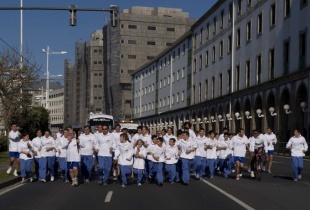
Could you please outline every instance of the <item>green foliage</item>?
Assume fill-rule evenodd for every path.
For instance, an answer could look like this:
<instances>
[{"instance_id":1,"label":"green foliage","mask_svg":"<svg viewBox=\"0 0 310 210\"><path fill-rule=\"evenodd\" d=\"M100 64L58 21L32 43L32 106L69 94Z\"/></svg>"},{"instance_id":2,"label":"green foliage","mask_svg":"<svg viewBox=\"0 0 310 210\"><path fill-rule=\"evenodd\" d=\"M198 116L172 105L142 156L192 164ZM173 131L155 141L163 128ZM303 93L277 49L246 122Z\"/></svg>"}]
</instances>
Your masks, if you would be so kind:
<instances>
[{"instance_id":1,"label":"green foliage","mask_svg":"<svg viewBox=\"0 0 310 210\"><path fill-rule=\"evenodd\" d=\"M7 150L8 146L8 136L0 136L0 152L5 151Z\"/></svg>"},{"instance_id":2,"label":"green foliage","mask_svg":"<svg viewBox=\"0 0 310 210\"><path fill-rule=\"evenodd\" d=\"M22 112L18 120L18 124L19 124L21 128L21 133L26 132L29 134L31 139L35 137L36 137L36 133L37 129L41 129L43 133L44 131L44 130L48 129L48 125L49 115L48 111L43 107L29 107Z\"/></svg>"}]
</instances>

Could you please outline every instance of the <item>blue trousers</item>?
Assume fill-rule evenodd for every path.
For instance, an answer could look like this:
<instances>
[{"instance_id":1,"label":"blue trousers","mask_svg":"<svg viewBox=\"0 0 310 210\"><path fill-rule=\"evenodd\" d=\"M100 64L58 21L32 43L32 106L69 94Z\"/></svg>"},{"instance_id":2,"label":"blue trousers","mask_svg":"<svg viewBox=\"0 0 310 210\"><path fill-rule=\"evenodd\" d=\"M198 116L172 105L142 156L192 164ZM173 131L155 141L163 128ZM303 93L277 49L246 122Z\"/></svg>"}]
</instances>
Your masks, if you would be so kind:
<instances>
[{"instance_id":1,"label":"blue trousers","mask_svg":"<svg viewBox=\"0 0 310 210\"><path fill-rule=\"evenodd\" d=\"M62 174L65 180L68 180L68 173L67 162L67 158L65 157L59 157L59 164L61 171Z\"/></svg>"},{"instance_id":2,"label":"blue trousers","mask_svg":"<svg viewBox=\"0 0 310 210\"><path fill-rule=\"evenodd\" d=\"M210 177L213 176L214 176L215 169L216 163L216 159L207 159L207 163L209 168L209 173Z\"/></svg>"},{"instance_id":3,"label":"blue trousers","mask_svg":"<svg viewBox=\"0 0 310 210\"><path fill-rule=\"evenodd\" d=\"M121 171L122 183L122 184L127 185L127 175L130 174L131 174L131 167L132 169L131 165L119 165Z\"/></svg>"},{"instance_id":4,"label":"blue trousers","mask_svg":"<svg viewBox=\"0 0 310 210\"><path fill-rule=\"evenodd\" d=\"M40 158L34 158L35 169L35 173L36 177L40 178L39 177L39 166Z\"/></svg>"},{"instance_id":5,"label":"blue trousers","mask_svg":"<svg viewBox=\"0 0 310 210\"><path fill-rule=\"evenodd\" d=\"M145 168L144 173L145 177L146 177L150 176L152 172L151 173L153 166L153 161L146 159L145 162Z\"/></svg>"},{"instance_id":6,"label":"blue trousers","mask_svg":"<svg viewBox=\"0 0 310 210\"><path fill-rule=\"evenodd\" d=\"M176 164L176 181L180 181L180 179L182 175L182 161L180 158Z\"/></svg>"},{"instance_id":7,"label":"blue trousers","mask_svg":"<svg viewBox=\"0 0 310 210\"><path fill-rule=\"evenodd\" d=\"M52 157L46 157L47 161L47 170L49 171L50 175L50 176L54 176L55 174L55 170L54 172L55 166L55 156L50 156Z\"/></svg>"},{"instance_id":8,"label":"blue trousers","mask_svg":"<svg viewBox=\"0 0 310 210\"><path fill-rule=\"evenodd\" d=\"M46 179L47 162L47 158L46 157L42 157L40 158L39 159L39 179Z\"/></svg>"},{"instance_id":9,"label":"blue trousers","mask_svg":"<svg viewBox=\"0 0 310 210\"><path fill-rule=\"evenodd\" d=\"M224 177L227 177L229 174L231 170L232 160L231 156L228 157L224 159L219 159L219 163L220 165L219 164L221 171L225 172L224 173Z\"/></svg>"},{"instance_id":10,"label":"blue trousers","mask_svg":"<svg viewBox=\"0 0 310 210\"><path fill-rule=\"evenodd\" d=\"M94 160L93 155L81 155L81 176L86 179L90 179L93 166L94 162Z\"/></svg>"},{"instance_id":11,"label":"blue trousers","mask_svg":"<svg viewBox=\"0 0 310 210\"><path fill-rule=\"evenodd\" d=\"M21 159L20 160L21 176L23 178L24 178L28 175L29 177L32 173L31 167L32 165L32 159L27 160Z\"/></svg>"},{"instance_id":12,"label":"blue trousers","mask_svg":"<svg viewBox=\"0 0 310 210\"><path fill-rule=\"evenodd\" d=\"M134 174L137 175L137 182L138 184L142 182L143 174L143 169L138 169L134 168Z\"/></svg>"},{"instance_id":13,"label":"blue trousers","mask_svg":"<svg viewBox=\"0 0 310 210\"><path fill-rule=\"evenodd\" d=\"M191 159L181 158L182 162L182 181L185 183L189 183L190 177L190 169L194 164L195 163L194 159Z\"/></svg>"},{"instance_id":14,"label":"blue trousers","mask_svg":"<svg viewBox=\"0 0 310 210\"><path fill-rule=\"evenodd\" d=\"M111 170L112 166L112 157L108 157L98 156L98 175L100 180L103 180L104 183L107 183Z\"/></svg>"},{"instance_id":15,"label":"blue trousers","mask_svg":"<svg viewBox=\"0 0 310 210\"><path fill-rule=\"evenodd\" d=\"M177 175L176 168L176 164L165 164L165 167L166 171L169 175L169 182L171 182L176 181L176 173Z\"/></svg>"},{"instance_id":16,"label":"blue trousers","mask_svg":"<svg viewBox=\"0 0 310 210\"><path fill-rule=\"evenodd\" d=\"M162 184L163 182L163 162L153 162L153 165L150 176L152 177L152 181L155 177L155 174L158 182L158 184Z\"/></svg>"},{"instance_id":17,"label":"blue trousers","mask_svg":"<svg viewBox=\"0 0 310 210\"><path fill-rule=\"evenodd\" d=\"M303 167L303 159L302 155L301 157L297 157L293 156L291 157L292 161L292 167L294 175L294 179L297 179L300 174L301 176L301 174Z\"/></svg>"},{"instance_id":18,"label":"blue trousers","mask_svg":"<svg viewBox=\"0 0 310 210\"><path fill-rule=\"evenodd\" d=\"M195 158L195 171L197 175L198 173L199 177L201 177L205 175L206 162L206 158L205 157L197 156Z\"/></svg>"}]
</instances>

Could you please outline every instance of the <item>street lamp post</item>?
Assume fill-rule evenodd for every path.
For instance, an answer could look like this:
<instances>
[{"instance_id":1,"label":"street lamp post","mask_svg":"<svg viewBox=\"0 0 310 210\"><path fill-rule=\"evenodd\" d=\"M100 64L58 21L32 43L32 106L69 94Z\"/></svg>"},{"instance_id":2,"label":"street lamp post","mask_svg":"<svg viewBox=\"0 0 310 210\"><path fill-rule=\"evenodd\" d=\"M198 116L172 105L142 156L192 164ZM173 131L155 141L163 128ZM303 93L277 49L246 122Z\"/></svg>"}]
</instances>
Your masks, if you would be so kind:
<instances>
[{"instance_id":1,"label":"street lamp post","mask_svg":"<svg viewBox=\"0 0 310 210\"><path fill-rule=\"evenodd\" d=\"M49 107L48 101L49 99L49 76L50 78L49 73L49 55L52 54L67 54L67 52L66 51L62 51L58 52L51 51L49 46L48 45L46 49L42 49L43 53L46 53L47 57L47 61L46 74L46 109L50 108Z\"/></svg>"}]
</instances>

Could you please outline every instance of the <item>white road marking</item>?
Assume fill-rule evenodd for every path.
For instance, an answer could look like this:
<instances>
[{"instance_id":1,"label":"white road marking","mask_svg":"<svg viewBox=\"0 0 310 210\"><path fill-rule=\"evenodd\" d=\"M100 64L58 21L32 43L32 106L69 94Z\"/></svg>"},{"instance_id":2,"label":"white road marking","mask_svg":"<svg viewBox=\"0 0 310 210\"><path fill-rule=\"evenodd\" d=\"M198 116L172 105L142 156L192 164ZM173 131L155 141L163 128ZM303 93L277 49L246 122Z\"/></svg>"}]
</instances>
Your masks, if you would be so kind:
<instances>
[{"instance_id":1,"label":"white road marking","mask_svg":"<svg viewBox=\"0 0 310 210\"><path fill-rule=\"evenodd\" d=\"M113 194L113 191L109 191L106 197L104 202L110 202Z\"/></svg>"},{"instance_id":2,"label":"white road marking","mask_svg":"<svg viewBox=\"0 0 310 210\"><path fill-rule=\"evenodd\" d=\"M22 184L18 183L14 185L3 189L3 190L0 191L0 196L8 192L20 187L24 185L25 184Z\"/></svg>"},{"instance_id":3,"label":"white road marking","mask_svg":"<svg viewBox=\"0 0 310 210\"><path fill-rule=\"evenodd\" d=\"M207 184L211 187L223 194L243 207L248 210L255 210L255 209L243 202L237 198L230 194L218 187L209 182L204 179L203 178L203 182Z\"/></svg>"}]
</instances>

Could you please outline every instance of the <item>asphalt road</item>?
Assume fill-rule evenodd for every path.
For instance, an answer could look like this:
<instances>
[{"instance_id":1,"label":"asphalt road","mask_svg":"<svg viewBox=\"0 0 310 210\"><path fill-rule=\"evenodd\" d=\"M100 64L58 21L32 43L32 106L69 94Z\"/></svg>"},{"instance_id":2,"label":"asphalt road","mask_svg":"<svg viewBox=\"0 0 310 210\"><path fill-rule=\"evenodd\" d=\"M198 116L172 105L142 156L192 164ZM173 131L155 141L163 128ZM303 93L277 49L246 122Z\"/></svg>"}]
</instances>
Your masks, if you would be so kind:
<instances>
[{"instance_id":1,"label":"asphalt road","mask_svg":"<svg viewBox=\"0 0 310 210\"><path fill-rule=\"evenodd\" d=\"M261 182L251 179L249 173L245 172L239 182L235 180L235 175L232 173L229 179L225 179L221 176L217 176L212 180L205 178L203 182L192 179L189 186L185 186L178 183L173 184L165 183L163 187L159 187L153 184L146 183L140 187L133 183L125 188L121 187L120 183L112 183L107 186L98 186L96 180L88 184L82 184L77 187L72 187L58 179L54 182L48 182L44 184L36 182L34 183L19 184L0 190L0 206L2 210L11 209L42 209L46 210L53 209L129 209L149 210L156 209L176 209L180 210L187 209L204 209L208 208L217 209L310 209L309 195L310 189L310 161L304 161L304 168L302 181L296 182L292 182L292 172L289 158L276 157L273 167L273 174L264 173Z\"/></svg>"}]
</instances>

